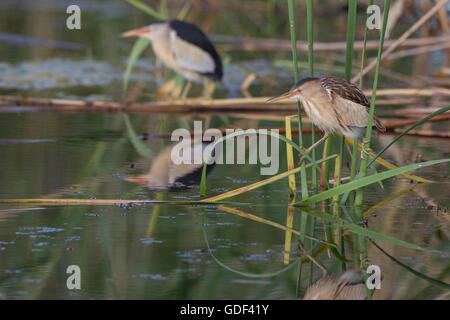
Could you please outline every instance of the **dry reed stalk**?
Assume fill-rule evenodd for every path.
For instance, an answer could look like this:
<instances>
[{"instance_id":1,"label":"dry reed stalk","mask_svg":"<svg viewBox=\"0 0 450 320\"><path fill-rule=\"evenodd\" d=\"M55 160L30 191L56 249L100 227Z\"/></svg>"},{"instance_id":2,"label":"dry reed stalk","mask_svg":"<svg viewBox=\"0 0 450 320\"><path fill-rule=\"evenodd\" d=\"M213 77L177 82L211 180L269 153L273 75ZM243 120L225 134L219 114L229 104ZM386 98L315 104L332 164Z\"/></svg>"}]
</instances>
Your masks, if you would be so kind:
<instances>
[{"instance_id":1,"label":"dry reed stalk","mask_svg":"<svg viewBox=\"0 0 450 320\"><path fill-rule=\"evenodd\" d=\"M0 199L0 204L40 204L71 205L115 205L142 204L156 204L162 201L146 200L131 200L97 199ZM162 203L165 203L164 200Z\"/></svg>"},{"instance_id":2,"label":"dry reed stalk","mask_svg":"<svg viewBox=\"0 0 450 320\"><path fill-rule=\"evenodd\" d=\"M438 13L440 23L441 25L443 34L447 35L445 36L450 36L449 21L449 19L447 13L447 9L444 7L442 7L439 11L439 15ZM446 66L448 66L450 62L450 57L449 59L450 54L450 50L447 50L446 53L446 60L444 64Z\"/></svg>"},{"instance_id":3,"label":"dry reed stalk","mask_svg":"<svg viewBox=\"0 0 450 320\"><path fill-rule=\"evenodd\" d=\"M437 107L431 107L419 108L415 107L417 108L411 108L395 110L394 109L393 114L400 115L408 115L421 116L425 116L437 111L441 108ZM445 114L450 114L450 110L444 113ZM447 102L446 105L449 105L450 103Z\"/></svg>"},{"instance_id":4,"label":"dry reed stalk","mask_svg":"<svg viewBox=\"0 0 450 320\"><path fill-rule=\"evenodd\" d=\"M137 104L125 104L121 107L114 102L106 102L94 105L87 103L83 105L77 102L82 102L82 100L66 101L55 103L51 101L46 102L41 100L35 101L30 98L23 101L20 98L16 99L8 99L11 104L12 100L17 105L5 104L0 104L0 112L22 112L31 111L36 112L43 111L66 112L116 112L139 113L172 113L183 114L188 113L193 115L206 113L211 114L221 114L226 113L232 116L242 116L248 118L254 116L258 119L263 119L263 115L257 115L257 112L267 114L269 120L274 118L271 115L288 115L297 110L295 105L289 101L283 101L279 104L266 104L252 99L260 99L250 97L245 103L241 101L233 105L234 101L230 104L222 105L218 100L210 100L211 105L196 104L192 102L186 102L186 105L174 105L157 102ZM399 98L395 99L383 99L377 100L377 107L386 106L418 104L422 102L415 98ZM252 111L252 114L247 113Z\"/></svg>"},{"instance_id":5,"label":"dry reed stalk","mask_svg":"<svg viewBox=\"0 0 450 320\"><path fill-rule=\"evenodd\" d=\"M444 88L440 88L437 87L433 88L416 88L394 89L383 89L377 90L377 97L382 96L418 96L422 97L443 96L450 96L450 89ZM364 90L363 92L369 97L372 95L371 90Z\"/></svg>"},{"instance_id":6,"label":"dry reed stalk","mask_svg":"<svg viewBox=\"0 0 450 320\"><path fill-rule=\"evenodd\" d=\"M385 39L389 39L392 31L397 23L399 19L402 15L404 10L405 0L397 0L393 5L391 9L390 10L387 24L386 28Z\"/></svg>"},{"instance_id":7,"label":"dry reed stalk","mask_svg":"<svg viewBox=\"0 0 450 320\"><path fill-rule=\"evenodd\" d=\"M405 50L400 51L389 55L390 56L387 56L385 60L390 61L401 58L409 56L412 56L426 53L436 51L442 50L450 48L450 42L446 43L421 47Z\"/></svg>"},{"instance_id":8,"label":"dry reed stalk","mask_svg":"<svg viewBox=\"0 0 450 320\"><path fill-rule=\"evenodd\" d=\"M257 75L254 73L249 73L242 83L241 84L240 89L243 95L248 98L253 96L249 93L249 91L248 90L252 83L257 79Z\"/></svg>"},{"instance_id":9,"label":"dry reed stalk","mask_svg":"<svg viewBox=\"0 0 450 320\"><path fill-rule=\"evenodd\" d=\"M218 206L217 209L219 209L229 213L233 214L262 223L275 227L282 230L296 234L297 236L301 236L299 232L293 229L280 224L260 217L254 215L237 209L231 208L224 206Z\"/></svg>"},{"instance_id":10,"label":"dry reed stalk","mask_svg":"<svg viewBox=\"0 0 450 320\"><path fill-rule=\"evenodd\" d=\"M286 40L239 37L216 35L210 37L216 42L228 43L226 44L218 44L219 48L224 51L231 51L235 50L246 51L291 51L292 49L290 41ZM449 41L449 37L424 37L420 38L409 39L397 45L405 47L412 46L414 47L441 43ZM346 42L314 42L314 52L323 51L338 51L346 49ZM373 50L378 49L379 44L379 40L369 40L367 43L367 50ZM308 49L308 44L304 41L297 41L297 50L306 52ZM355 41L354 46L354 50L362 50L363 46L363 41ZM385 40L385 47L394 44L397 40Z\"/></svg>"},{"instance_id":11,"label":"dry reed stalk","mask_svg":"<svg viewBox=\"0 0 450 320\"><path fill-rule=\"evenodd\" d=\"M411 136L431 137L450 138L450 131L436 130L428 130L414 129L407 133ZM399 128L395 128L393 132L400 134L404 132L404 129Z\"/></svg>"},{"instance_id":12,"label":"dry reed stalk","mask_svg":"<svg viewBox=\"0 0 450 320\"><path fill-rule=\"evenodd\" d=\"M385 125L386 129L394 128L404 126L411 125L415 123L421 119L419 118L413 118L415 119L401 120L395 121L388 123L383 124ZM445 121L450 120L450 114L444 114L446 115L442 115L436 116L426 121L429 122L434 122Z\"/></svg>"},{"instance_id":13,"label":"dry reed stalk","mask_svg":"<svg viewBox=\"0 0 450 320\"><path fill-rule=\"evenodd\" d=\"M392 135L392 132L396 133L398 127L410 125L415 123L421 119L415 118L413 119L399 119L389 122L383 121L386 128L387 132L383 133L381 132L377 134L381 135ZM434 131L428 130L419 131L421 130L417 130L413 133L409 134L414 136L418 135L422 135L421 133L422 131L424 136L434 136L429 133L431 132L436 132L436 137L447 137L447 131L432 130ZM442 115L436 116L426 122L435 122L446 121L450 120L450 114L446 114ZM262 130L266 129L268 131L272 130L276 130L281 135L286 136L286 128L258 128ZM162 134L158 134L150 135L150 138L170 138L172 133L164 133ZM221 132L222 136L227 134L227 130L232 129L248 130L248 128L233 128L216 128ZM311 134L313 130L309 127L307 128L303 128L302 131L305 134ZM292 135L298 135L299 132L298 128L291 128ZM316 134L321 134L323 133L320 129L316 128L315 130ZM192 136L194 135L194 131L189 131ZM204 135L205 131L202 131L202 135Z\"/></svg>"},{"instance_id":14,"label":"dry reed stalk","mask_svg":"<svg viewBox=\"0 0 450 320\"><path fill-rule=\"evenodd\" d=\"M183 113L221 111L234 111L238 112L249 111L255 112L259 111L264 112L269 112L292 111L292 101L281 101L275 104L265 104L269 97L236 98L226 99L190 99L166 101L161 101L146 103L126 103L107 101L92 101L61 99L54 99L38 98L18 96L0 96L0 102L11 103L22 106L31 107L52 107L56 112L58 108L64 108L65 112L86 111L112 111L135 112L152 112L175 113ZM377 91L377 96L406 96L413 97L446 96L450 96L450 89L442 88L431 88L417 89L414 88L410 89L385 89ZM390 104L388 105L397 104L394 100L387 102L379 100L376 105ZM372 93L369 90L364 93L370 97ZM0 112L2 108L11 108L11 106L0 106ZM412 102L410 101L401 101L402 104Z\"/></svg>"},{"instance_id":15,"label":"dry reed stalk","mask_svg":"<svg viewBox=\"0 0 450 320\"><path fill-rule=\"evenodd\" d=\"M391 78L395 80L403 82L409 86L418 87L423 87L431 83L435 83L432 81L426 81L423 79L412 76L409 76L384 67L380 66L380 71L382 72L383 76ZM342 63L346 63L344 56L337 53L329 52L318 52L314 55L326 59L327 62L331 59L338 62ZM358 68L360 71L360 63L354 61L352 64L354 68Z\"/></svg>"},{"instance_id":16,"label":"dry reed stalk","mask_svg":"<svg viewBox=\"0 0 450 320\"><path fill-rule=\"evenodd\" d=\"M441 87L445 86L449 86L450 88L450 78L439 78L435 77L431 79L427 77L429 80L430 81L437 85Z\"/></svg>"},{"instance_id":17,"label":"dry reed stalk","mask_svg":"<svg viewBox=\"0 0 450 320\"><path fill-rule=\"evenodd\" d=\"M420 19L403 34L400 38L396 40L391 44L388 47L384 52L381 57L381 62L392 52L403 43L418 29L424 24L435 14L446 4L447 4L449 0L441 0L432 8ZM362 76L364 76L375 68L378 60L374 59L366 66L362 72ZM355 82L359 80L361 76L360 72L351 79L351 82Z\"/></svg>"}]
</instances>

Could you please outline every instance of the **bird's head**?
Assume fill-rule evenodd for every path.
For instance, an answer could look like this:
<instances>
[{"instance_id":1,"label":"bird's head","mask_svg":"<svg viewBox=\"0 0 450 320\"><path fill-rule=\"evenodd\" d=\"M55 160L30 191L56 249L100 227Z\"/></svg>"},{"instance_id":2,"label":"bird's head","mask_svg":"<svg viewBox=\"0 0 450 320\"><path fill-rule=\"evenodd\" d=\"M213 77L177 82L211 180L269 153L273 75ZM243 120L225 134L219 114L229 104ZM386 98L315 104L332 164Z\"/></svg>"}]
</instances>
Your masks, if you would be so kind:
<instances>
[{"instance_id":1,"label":"bird's head","mask_svg":"<svg viewBox=\"0 0 450 320\"><path fill-rule=\"evenodd\" d=\"M131 30L121 34L121 37L126 37L124 38L133 37L142 37L147 38L151 40L163 34L167 31L168 25L166 22L157 22L150 25L136 29Z\"/></svg>"},{"instance_id":2,"label":"bird's head","mask_svg":"<svg viewBox=\"0 0 450 320\"><path fill-rule=\"evenodd\" d=\"M310 82L319 79L317 78L305 78L298 82L288 91L280 95L274 97L267 100L267 103L287 99L295 100L300 101L302 97L302 90L305 90L307 86L309 86Z\"/></svg>"}]
</instances>

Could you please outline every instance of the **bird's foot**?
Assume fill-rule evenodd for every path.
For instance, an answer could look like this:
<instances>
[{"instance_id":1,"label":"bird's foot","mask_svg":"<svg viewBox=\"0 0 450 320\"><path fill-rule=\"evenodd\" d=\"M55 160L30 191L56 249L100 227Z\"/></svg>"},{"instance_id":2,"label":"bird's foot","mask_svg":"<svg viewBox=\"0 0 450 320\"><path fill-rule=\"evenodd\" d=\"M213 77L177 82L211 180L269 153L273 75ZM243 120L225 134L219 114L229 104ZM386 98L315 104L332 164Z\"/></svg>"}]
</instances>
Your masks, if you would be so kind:
<instances>
[{"instance_id":1,"label":"bird's foot","mask_svg":"<svg viewBox=\"0 0 450 320\"><path fill-rule=\"evenodd\" d=\"M298 154L299 160L297 165L301 165L305 158L306 157L302 154ZM303 152L304 151L307 155L310 152L309 149L304 147L305 146L300 146L300 150L301 148Z\"/></svg>"},{"instance_id":2,"label":"bird's foot","mask_svg":"<svg viewBox=\"0 0 450 320\"><path fill-rule=\"evenodd\" d=\"M182 89L182 88L177 86L175 80L174 81L173 79L166 82L160 87L157 89L156 94L159 99L166 100L172 98L176 98L180 97Z\"/></svg>"},{"instance_id":3,"label":"bird's foot","mask_svg":"<svg viewBox=\"0 0 450 320\"><path fill-rule=\"evenodd\" d=\"M369 145L370 147L370 141L364 138L362 138L361 141L361 147L362 145L361 152L361 158L365 157L364 156L364 154L368 156L369 158L370 154L370 150Z\"/></svg>"},{"instance_id":4,"label":"bird's foot","mask_svg":"<svg viewBox=\"0 0 450 320\"><path fill-rule=\"evenodd\" d=\"M215 83L207 80L204 81L204 86L202 96L202 98L207 99L212 99L213 94L215 90Z\"/></svg>"},{"instance_id":5,"label":"bird's foot","mask_svg":"<svg viewBox=\"0 0 450 320\"><path fill-rule=\"evenodd\" d=\"M192 82L188 81L184 86L184 87L181 94L181 98L182 100L186 99L191 88L192 84Z\"/></svg>"}]
</instances>

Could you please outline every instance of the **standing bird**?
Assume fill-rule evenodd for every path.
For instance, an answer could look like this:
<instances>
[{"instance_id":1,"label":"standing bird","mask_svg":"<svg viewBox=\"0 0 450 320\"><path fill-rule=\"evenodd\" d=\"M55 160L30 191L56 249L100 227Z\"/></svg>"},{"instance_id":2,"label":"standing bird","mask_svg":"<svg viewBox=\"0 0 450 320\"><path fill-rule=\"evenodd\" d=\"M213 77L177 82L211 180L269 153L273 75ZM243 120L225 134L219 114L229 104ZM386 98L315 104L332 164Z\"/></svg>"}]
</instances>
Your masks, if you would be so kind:
<instances>
[{"instance_id":1,"label":"standing bird","mask_svg":"<svg viewBox=\"0 0 450 320\"><path fill-rule=\"evenodd\" d=\"M122 37L131 37L135 36L144 37L150 40L155 54L164 65L185 77L188 81L199 82L204 79L206 89L207 84L205 80L210 79L214 81L221 81L223 76L222 63L220 58L211 42L207 37L199 28L192 24L177 20L158 22L153 23L148 26L122 33ZM192 83L188 82L184 90L183 96L186 96Z\"/></svg>"},{"instance_id":2,"label":"standing bird","mask_svg":"<svg viewBox=\"0 0 450 320\"><path fill-rule=\"evenodd\" d=\"M330 133L337 133L352 139L356 139L363 135L366 130L368 124L370 105L370 101L357 86L339 78L333 77L324 77L320 78L305 78L294 85L289 91L278 96L270 99L267 102L275 101L288 98L291 99L301 101L305 111L313 123L325 133L324 137L307 150L309 150L326 140ZM374 113L374 129L384 132L386 129Z\"/></svg>"}]
</instances>

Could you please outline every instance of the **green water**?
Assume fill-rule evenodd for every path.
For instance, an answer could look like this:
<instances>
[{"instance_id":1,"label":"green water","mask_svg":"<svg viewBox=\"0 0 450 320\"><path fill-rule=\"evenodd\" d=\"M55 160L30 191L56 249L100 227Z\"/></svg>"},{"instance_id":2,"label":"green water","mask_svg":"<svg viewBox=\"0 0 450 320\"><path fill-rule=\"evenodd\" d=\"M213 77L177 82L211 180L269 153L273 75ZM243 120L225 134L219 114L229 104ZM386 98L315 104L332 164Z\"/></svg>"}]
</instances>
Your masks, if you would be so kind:
<instances>
[{"instance_id":1,"label":"green water","mask_svg":"<svg viewBox=\"0 0 450 320\"><path fill-rule=\"evenodd\" d=\"M275 272L283 268L285 231L227 212L215 205L204 206L192 205L80 206L7 205L0 205L0 298L13 299L291 299L303 296L309 280L309 265L304 265L299 295L296 291L297 267L273 277L252 278L229 271L219 264L212 255L231 268L247 273L262 274ZM0 199L33 198L199 200L199 185L177 192L152 191L124 180L126 176L147 173L153 160L139 155L128 138L122 115L114 113L79 113L13 112L0 112ZM50 1L7 1L0 3L0 32L20 34L35 38L82 44L83 50L71 50L40 45L27 46L9 42L0 42L0 94L24 93L33 96L116 100L121 98L120 88L126 57L132 42L118 38L120 32L148 23L150 19L123 1L89 1L80 4L83 14L81 31L65 30L65 3ZM409 249L379 241L382 247L404 264L428 276L448 283L450 279L449 256L448 184L440 183L416 187L374 211L367 222L371 229L425 248L445 252L439 254ZM218 95L227 97L240 96L239 86L247 72L241 67L253 68L280 82L278 89L262 81L251 87L251 93L269 95L289 87L293 78L290 69L273 67L272 60L290 58L289 52L233 52L224 82L218 89ZM281 37L289 39L286 15L255 10L250 20L234 1L232 5L215 17L209 33L255 37ZM371 264L379 265L383 275L382 288L374 294L377 299L432 299L447 293L414 276L369 244L368 253ZM287 180L282 180L231 199L227 206L281 224L286 224L289 195ZM407 138L385 153L385 158L399 165L409 164L422 154L423 160L449 158L450 144L448 140ZM212 196L264 179L258 165L216 165L207 178L207 195ZM151 137L143 142L156 154L172 142L167 138L151 138L158 134L167 134L186 124L186 118L177 115L157 114L134 114L129 117L137 134L147 133ZM364 210L413 185L406 177L387 180L382 190L378 184L366 188ZM149 50L133 74L132 83L147 82L146 92L151 93L168 75L155 69L152 56ZM285 123L274 120L249 120L221 115L211 117L211 127L237 127L250 128L283 127ZM414 174L436 181L449 183L449 166L445 164L418 170ZM81 268L81 290L69 290L66 284L70 264ZM340 272L341 263L325 253L319 257L332 274ZM336 15L320 23L319 29L340 26L343 18ZM295 208L293 229L298 230L301 218L311 216ZM392 136L382 136L373 145L378 150L392 140ZM286 170L285 148L280 146L280 172ZM324 239L324 224L316 222L315 237ZM290 263L297 261L295 240L291 247ZM210 14L206 11L200 14L198 21L205 21ZM351 246L346 245L347 258L351 260ZM314 279L320 278L320 270L314 268ZM340 40L338 36L330 35L326 40ZM299 29L303 28L304 21L299 21ZM171 13L180 9L175 5Z\"/></svg>"}]
</instances>

